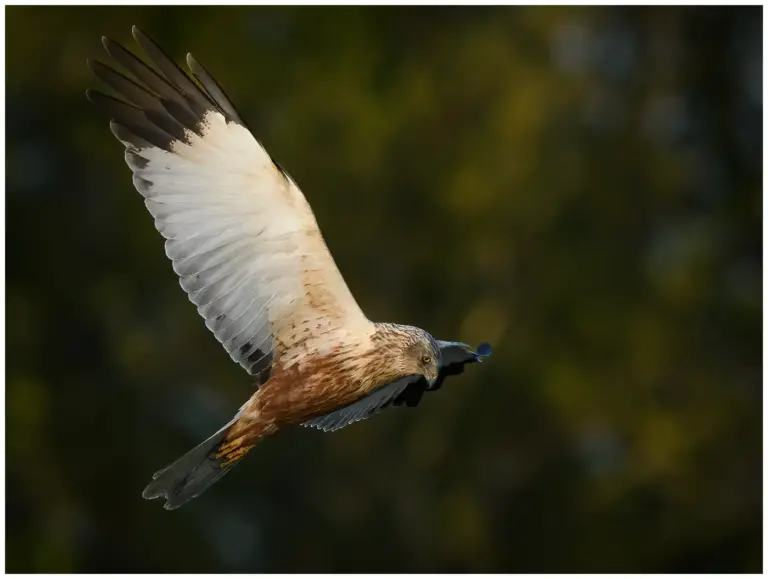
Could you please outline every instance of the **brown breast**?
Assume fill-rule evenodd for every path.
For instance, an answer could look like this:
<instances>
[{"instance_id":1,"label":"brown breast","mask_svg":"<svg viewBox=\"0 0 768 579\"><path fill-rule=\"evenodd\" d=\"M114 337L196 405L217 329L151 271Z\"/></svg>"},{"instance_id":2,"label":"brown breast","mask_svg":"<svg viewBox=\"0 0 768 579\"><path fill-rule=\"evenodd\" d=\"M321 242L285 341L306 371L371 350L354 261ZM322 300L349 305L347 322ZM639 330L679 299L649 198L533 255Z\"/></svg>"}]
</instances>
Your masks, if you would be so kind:
<instances>
[{"instance_id":1,"label":"brown breast","mask_svg":"<svg viewBox=\"0 0 768 579\"><path fill-rule=\"evenodd\" d=\"M366 393L364 373L360 371L364 361L354 355L349 349L340 348L329 355L309 357L287 369L276 368L272 376L259 390L253 398L253 410L258 413L259 419L279 426L297 423L322 415L352 403Z\"/></svg>"}]
</instances>

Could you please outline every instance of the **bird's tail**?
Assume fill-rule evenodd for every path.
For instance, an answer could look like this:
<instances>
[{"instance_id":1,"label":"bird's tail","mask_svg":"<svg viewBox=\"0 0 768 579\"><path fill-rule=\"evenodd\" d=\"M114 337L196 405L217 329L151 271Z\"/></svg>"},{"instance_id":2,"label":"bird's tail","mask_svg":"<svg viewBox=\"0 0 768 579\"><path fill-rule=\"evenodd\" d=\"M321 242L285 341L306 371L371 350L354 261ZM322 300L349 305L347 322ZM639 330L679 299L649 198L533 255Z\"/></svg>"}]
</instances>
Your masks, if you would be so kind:
<instances>
[{"instance_id":1,"label":"bird's tail","mask_svg":"<svg viewBox=\"0 0 768 579\"><path fill-rule=\"evenodd\" d=\"M236 421L237 417L208 439L163 469L153 475L153 479L145 489L142 496L148 500L163 497L167 500L163 508L170 510L178 507L201 494L223 476L249 452L262 436L252 432L239 436L227 437Z\"/></svg>"}]
</instances>

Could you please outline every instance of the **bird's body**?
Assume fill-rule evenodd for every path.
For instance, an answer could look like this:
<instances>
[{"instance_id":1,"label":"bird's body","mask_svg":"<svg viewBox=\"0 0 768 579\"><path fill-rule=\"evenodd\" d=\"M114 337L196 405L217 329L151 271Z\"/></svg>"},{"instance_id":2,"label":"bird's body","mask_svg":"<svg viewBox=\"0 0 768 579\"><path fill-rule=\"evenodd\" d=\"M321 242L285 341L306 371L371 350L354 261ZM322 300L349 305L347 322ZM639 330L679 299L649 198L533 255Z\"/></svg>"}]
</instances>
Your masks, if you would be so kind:
<instances>
[{"instance_id":1,"label":"bird's body","mask_svg":"<svg viewBox=\"0 0 768 579\"><path fill-rule=\"evenodd\" d=\"M481 347L474 353L466 344L436 341L428 332L411 326L371 323L356 303L323 240L312 210L297 185L257 142L219 86L191 54L186 58L197 83L172 62L153 41L134 28L134 36L160 71L156 72L119 44L103 38L107 52L140 82L136 82L103 64L88 61L94 72L130 102L125 102L91 90L87 96L111 115L111 130L126 147L125 158L134 175L133 180L166 243L165 248L183 287L210 329L232 358L255 378L256 392L241 408L233 420L212 437L157 474L144 493L145 498L166 497L166 508L175 508L201 493L239 461L259 440L286 425L302 424L332 431L393 405L417 406L424 391L439 389L445 376L461 372L466 363L477 362L491 350Z\"/></svg>"},{"instance_id":2,"label":"bird's body","mask_svg":"<svg viewBox=\"0 0 768 579\"><path fill-rule=\"evenodd\" d=\"M409 347L411 339L410 331L418 329L387 324L375 329L369 338L336 345L329 351L314 350L310 347L294 364L285 368L279 367L273 369L273 375L260 387L243 407L227 433L226 442L220 452L252 445L255 441L285 425L302 423L348 406L379 388L392 383L404 376L416 375L421 369L404 369L391 362L399 358L395 350Z\"/></svg>"}]
</instances>

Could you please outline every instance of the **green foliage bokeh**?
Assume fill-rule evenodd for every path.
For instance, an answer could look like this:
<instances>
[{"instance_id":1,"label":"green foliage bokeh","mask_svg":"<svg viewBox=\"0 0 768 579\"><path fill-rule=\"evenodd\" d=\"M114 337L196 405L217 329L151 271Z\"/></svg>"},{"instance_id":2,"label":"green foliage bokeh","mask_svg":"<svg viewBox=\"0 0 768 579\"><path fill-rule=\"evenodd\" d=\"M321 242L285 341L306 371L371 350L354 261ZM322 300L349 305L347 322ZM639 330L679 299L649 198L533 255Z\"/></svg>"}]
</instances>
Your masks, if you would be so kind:
<instances>
[{"instance_id":1,"label":"green foliage bokeh","mask_svg":"<svg viewBox=\"0 0 768 579\"><path fill-rule=\"evenodd\" d=\"M6 549L9 572L375 572L560 572L759 571L761 567L761 297L762 63L761 8L387 7L92 8L6 7ZM251 393L249 378L231 362L183 295L105 119L84 98L85 87L101 87L85 66L85 57L103 58L102 34L134 47L129 30L136 23L180 62L189 50L215 75L269 152L302 186L347 283L370 319L417 324L443 339L494 343L494 357L425 398L418 410L393 410L329 436L296 427L266 441L238 468L200 498L172 514L139 496L150 475L222 425Z\"/></svg>"}]
</instances>

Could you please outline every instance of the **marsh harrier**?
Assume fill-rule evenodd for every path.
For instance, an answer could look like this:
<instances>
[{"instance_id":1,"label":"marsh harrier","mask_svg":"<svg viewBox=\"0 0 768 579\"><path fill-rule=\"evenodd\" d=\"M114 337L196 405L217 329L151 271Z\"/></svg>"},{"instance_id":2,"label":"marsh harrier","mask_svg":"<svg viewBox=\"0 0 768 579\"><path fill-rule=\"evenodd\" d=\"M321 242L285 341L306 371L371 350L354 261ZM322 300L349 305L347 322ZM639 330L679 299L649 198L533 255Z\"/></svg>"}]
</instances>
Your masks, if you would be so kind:
<instances>
[{"instance_id":1,"label":"marsh harrier","mask_svg":"<svg viewBox=\"0 0 768 579\"><path fill-rule=\"evenodd\" d=\"M486 343L474 351L464 343L438 341L421 328L370 321L362 312L343 279L323 239L311 209L298 186L257 141L219 85L191 54L186 55L191 76L180 68L150 38L134 27L133 36L156 68L151 67L118 43L103 37L105 50L133 79L98 61L87 62L94 73L125 100L88 90L89 99L108 113L112 132L125 146L125 159L133 174L133 185L144 198L181 285L211 331L233 359L255 379L255 392L230 422L210 438L155 475L142 495L149 499L164 497L166 509L174 509L203 492L242 459L261 439L287 425L301 424L329 432L366 418L389 406L417 406L424 392L438 389L447 375L462 373L465 366L491 353Z\"/></svg>"}]
</instances>

